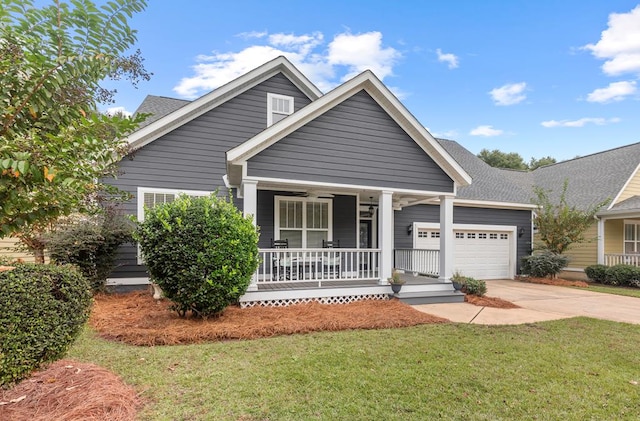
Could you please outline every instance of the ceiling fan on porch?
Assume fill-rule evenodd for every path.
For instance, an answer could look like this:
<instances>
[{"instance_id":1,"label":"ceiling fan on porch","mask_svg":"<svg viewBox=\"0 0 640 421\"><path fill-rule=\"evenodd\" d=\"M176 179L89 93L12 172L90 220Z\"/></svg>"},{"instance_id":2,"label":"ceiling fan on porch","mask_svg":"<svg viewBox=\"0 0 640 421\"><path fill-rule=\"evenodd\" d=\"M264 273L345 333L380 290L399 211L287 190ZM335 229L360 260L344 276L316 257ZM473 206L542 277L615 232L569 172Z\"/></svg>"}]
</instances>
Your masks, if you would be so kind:
<instances>
[{"instance_id":1,"label":"ceiling fan on porch","mask_svg":"<svg viewBox=\"0 0 640 421\"><path fill-rule=\"evenodd\" d=\"M309 198L313 199L324 198L334 198L335 196L333 193L325 191L317 190L308 190L308 191L296 193L296 196Z\"/></svg>"}]
</instances>

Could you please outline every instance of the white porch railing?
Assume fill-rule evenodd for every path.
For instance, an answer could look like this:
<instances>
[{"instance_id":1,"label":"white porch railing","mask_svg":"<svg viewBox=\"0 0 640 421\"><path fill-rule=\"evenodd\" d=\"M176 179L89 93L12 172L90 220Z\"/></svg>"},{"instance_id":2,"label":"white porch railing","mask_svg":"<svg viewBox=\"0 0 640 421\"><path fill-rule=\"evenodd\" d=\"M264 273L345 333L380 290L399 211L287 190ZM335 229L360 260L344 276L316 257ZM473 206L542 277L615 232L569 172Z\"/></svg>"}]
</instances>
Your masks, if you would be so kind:
<instances>
[{"instance_id":1,"label":"white porch railing","mask_svg":"<svg viewBox=\"0 0 640 421\"><path fill-rule=\"evenodd\" d=\"M631 265L640 266L640 254L606 254L605 257L604 264L607 266L613 266L619 264L624 264Z\"/></svg>"},{"instance_id":2,"label":"white porch railing","mask_svg":"<svg viewBox=\"0 0 640 421\"><path fill-rule=\"evenodd\" d=\"M318 286L322 286L322 281L377 280L380 255L380 249L353 249L339 248L325 249L259 249L261 263L257 272L256 283L261 284L274 284L308 282L317 282Z\"/></svg>"},{"instance_id":3,"label":"white porch railing","mask_svg":"<svg viewBox=\"0 0 640 421\"><path fill-rule=\"evenodd\" d=\"M394 249L394 267L401 270L418 274L423 274L433 276L439 276L439 250L419 249Z\"/></svg>"}]
</instances>

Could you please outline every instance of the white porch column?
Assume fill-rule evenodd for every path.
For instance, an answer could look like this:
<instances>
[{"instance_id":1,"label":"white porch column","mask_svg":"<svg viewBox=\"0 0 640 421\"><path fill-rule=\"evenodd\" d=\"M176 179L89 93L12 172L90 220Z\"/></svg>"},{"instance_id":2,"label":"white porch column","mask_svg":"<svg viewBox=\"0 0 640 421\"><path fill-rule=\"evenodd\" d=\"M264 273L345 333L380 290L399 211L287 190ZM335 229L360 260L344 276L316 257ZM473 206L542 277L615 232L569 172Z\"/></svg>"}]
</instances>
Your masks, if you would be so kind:
<instances>
[{"instance_id":1,"label":"white porch column","mask_svg":"<svg viewBox=\"0 0 640 421\"><path fill-rule=\"evenodd\" d=\"M454 247L453 243L454 239L453 232L453 202L454 196L440 196L440 237L439 274L439 280L445 282L451 282L451 278L453 274L454 251Z\"/></svg>"},{"instance_id":2,"label":"white porch column","mask_svg":"<svg viewBox=\"0 0 640 421\"><path fill-rule=\"evenodd\" d=\"M252 214L253 218L253 223L254 227L257 226L257 186L258 182L253 180L243 180L242 186L243 204L243 215L246 217ZM252 275L251 281L246 291L258 291L257 280L257 272Z\"/></svg>"},{"instance_id":3,"label":"white porch column","mask_svg":"<svg viewBox=\"0 0 640 421\"><path fill-rule=\"evenodd\" d=\"M243 208L243 215L246 217L253 214L253 223L255 227L257 225L256 221L257 217L257 186L258 182L253 180L244 180L242 183L242 196L244 201Z\"/></svg>"},{"instance_id":4,"label":"white porch column","mask_svg":"<svg viewBox=\"0 0 640 421\"><path fill-rule=\"evenodd\" d=\"M379 266L379 275L380 277L379 284L384 285L388 285L388 278L391 277L393 268L393 258L394 240L393 235L394 219L392 199L393 192L389 191L383 191L379 196L378 219L378 247L381 251Z\"/></svg>"},{"instance_id":5,"label":"white porch column","mask_svg":"<svg viewBox=\"0 0 640 421\"><path fill-rule=\"evenodd\" d=\"M605 260L604 244L605 238L605 228L604 230L605 219L600 217L597 221L597 264L604 264Z\"/></svg>"}]
</instances>

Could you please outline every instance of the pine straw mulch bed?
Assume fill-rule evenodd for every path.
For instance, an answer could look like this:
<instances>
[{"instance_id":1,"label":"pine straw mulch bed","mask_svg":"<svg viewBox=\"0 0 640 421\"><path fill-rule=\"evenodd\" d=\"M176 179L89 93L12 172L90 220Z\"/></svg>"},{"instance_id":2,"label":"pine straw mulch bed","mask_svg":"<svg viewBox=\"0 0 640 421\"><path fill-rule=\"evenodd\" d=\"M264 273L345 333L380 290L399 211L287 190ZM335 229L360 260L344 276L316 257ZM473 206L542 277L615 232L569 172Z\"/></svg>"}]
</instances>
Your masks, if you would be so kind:
<instances>
[{"instance_id":1,"label":"pine straw mulch bed","mask_svg":"<svg viewBox=\"0 0 640 421\"><path fill-rule=\"evenodd\" d=\"M583 288L589 288L589 283L582 281L575 281L558 278L552 279L548 278L523 277L519 279L524 282L549 285L560 286L578 287Z\"/></svg>"},{"instance_id":2,"label":"pine straw mulch bed","mask_svg":"<svg viewBox=\"0 0 640 421\"><path fill-rule=\"evenodd\" d=\"M58 421L87 420L124 421L134 421L141 405L141 401L133 388L123 383L119 377L103 368L95 365L67 360L59 360L21 382L13 388L7 390L0 388L0 420Z\"/></svg>"},{"instance_id":3,"label":"pine straw mulch bed","mask_svg":"<svg viewBox=\"0 0 640 421\"><path fill-rule=\"evenodd\" d=\"M513 309L520 308L520 306L503 299L495 297L483 296L478 296L469 294L465 294L465 302L478 306L489 307L503 309Z\"/></svg>"},{"instance_id":4,"label":"pine straw mulch bed","mask_svg":"<svg viewBox=\"0 0 640 421\"><path fill-rule=\"evenodd\" d=\"M353 329L371 329L394 328L433 323L448 323L448 320L421 312L397 300L381 301L362 301L345 304L330 305L315 303L299 304L286 307L255 307L242 309L235 306L229 307L218 317L203 320L179 317L175 312L170 310L170 302L166 299L154 300L148 292L135 292L126 294L101 295L96 297L89 323L102 338L139 346L191 344L216 341L260 338L320 331L335 331Z\"/></svg>"}]
</instances>

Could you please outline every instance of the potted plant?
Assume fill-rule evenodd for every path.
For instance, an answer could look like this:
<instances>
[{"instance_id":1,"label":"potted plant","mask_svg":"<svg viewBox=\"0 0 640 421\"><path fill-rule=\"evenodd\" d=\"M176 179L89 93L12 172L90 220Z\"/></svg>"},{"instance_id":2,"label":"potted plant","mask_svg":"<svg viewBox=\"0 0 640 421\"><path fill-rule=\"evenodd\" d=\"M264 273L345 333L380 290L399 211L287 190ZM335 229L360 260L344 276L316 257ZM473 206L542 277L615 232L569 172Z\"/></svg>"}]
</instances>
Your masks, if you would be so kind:
<instances>
[{"instance_id":1,"label":"potted plant","mask_svg":"<svg viewBox=\"0 0 640 421\"><path fill-rule=\"evenodd\" d=\"M406 282L400 277L400 273L394 270L392 273L392 275L388 280L394 294L395 294L399 293L402 287L402 285Z\"/></svg>"},{"instance_id":2,"label":"potted plant","mask_svg":"<svg viewBox=\"0 0 640 421\"><path fill-rule=\"evenodd\" d=\"M466 282L467 278L456 271L451 278L452 283L455 290L458 291L462 290Z\"/></svg>"}]
</instances>

